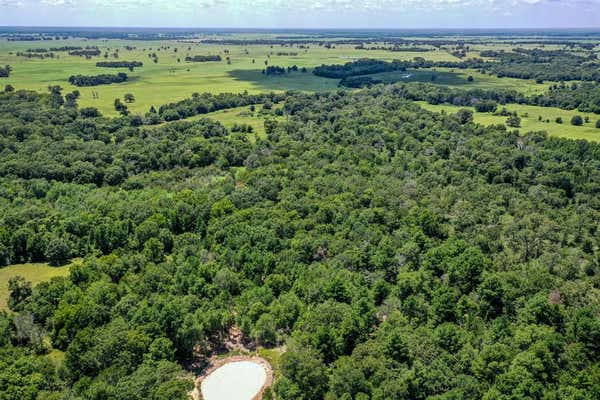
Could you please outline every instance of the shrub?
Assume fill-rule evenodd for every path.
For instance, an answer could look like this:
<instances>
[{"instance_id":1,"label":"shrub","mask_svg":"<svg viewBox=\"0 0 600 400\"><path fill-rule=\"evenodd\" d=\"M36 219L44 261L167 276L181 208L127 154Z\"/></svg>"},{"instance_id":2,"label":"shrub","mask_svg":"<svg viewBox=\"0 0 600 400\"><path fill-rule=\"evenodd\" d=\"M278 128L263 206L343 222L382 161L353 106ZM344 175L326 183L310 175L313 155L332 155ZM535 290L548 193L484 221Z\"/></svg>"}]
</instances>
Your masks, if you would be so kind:
<instances>
[{"instance_id":1,"label":"shrub","mask_svg":"<svg viewBox=\"0 0 600 400\"><path fill-rule=\"evenodd\" d=\"M579 126L583 125L583 119L581 116L577 115L576 115L572 117L571 121L571 125L575 126Z\"/></svg>"},{"instance_id":2,"label":"shrub","mask_svg":"<svg viewBox=\"0 0 600 400\"><path fill-rule=\"evenodd\" d=\"M521 119L517 116L514 115L507 118L506 125L509 127L515 128L519 128L521 125Z\"/></svg>"}]
</instances>

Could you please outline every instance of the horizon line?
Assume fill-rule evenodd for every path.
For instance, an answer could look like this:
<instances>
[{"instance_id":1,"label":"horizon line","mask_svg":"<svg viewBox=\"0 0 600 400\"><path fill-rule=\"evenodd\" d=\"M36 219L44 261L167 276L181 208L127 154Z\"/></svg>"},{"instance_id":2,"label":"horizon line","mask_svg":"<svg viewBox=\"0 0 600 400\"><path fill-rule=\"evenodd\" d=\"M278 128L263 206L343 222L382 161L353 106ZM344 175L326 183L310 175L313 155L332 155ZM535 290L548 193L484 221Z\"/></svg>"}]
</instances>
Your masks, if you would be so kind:
<instances>
[{"instance_id":1,"label":"horizon line","mask_svg":"<svg viewBox=\"0 0 600 400\"><path fill-rule=\"evenodd\" d=\"M295 30L299 31L314 30L347 30L370 31L387 30L391 31L414 30L425 30L429 31L440 30L450 30L454 31L459 30L497 30L501 31L528 30L596 30L600 32L600 27L585 27L563 26L547 27L549 26L527 27L438 27L358 27L243 27L223 26L217 27L169 26L129 25L27 25L0 25L0 29L11 28L35 28L39 29L76 28L80 29L84 28L91 29L183 29L194 30L192 29L205 30Z\"/></svg>"}]
</instances>

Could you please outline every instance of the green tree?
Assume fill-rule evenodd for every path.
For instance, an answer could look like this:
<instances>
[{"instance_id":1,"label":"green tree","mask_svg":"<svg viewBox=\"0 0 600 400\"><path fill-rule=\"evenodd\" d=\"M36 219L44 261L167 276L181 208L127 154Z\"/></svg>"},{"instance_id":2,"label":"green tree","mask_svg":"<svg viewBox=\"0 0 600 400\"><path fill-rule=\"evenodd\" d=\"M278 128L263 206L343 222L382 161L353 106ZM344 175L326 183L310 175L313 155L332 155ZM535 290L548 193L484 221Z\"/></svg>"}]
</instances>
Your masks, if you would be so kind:
<instances>
[{"instance_id":1,"label":"green tree","mask_svg":"<svg viewBox=\"0 0 600 400\"><path fill-rule=\"evenodd\" d=\"M509 127L515 128L519 128L521 125L521 118L515 115L512 115L508 117L506 121L506 125Z\"/></svg>"},{"instance_id":2,"label":"green tree","mask_svg":"<svg viewBox=\"0 0 600 400\"><path fill-rule=\"evenodd\" d=\"M21 276L14 276L8 279L8 287L9 291L8 304L9 308L14 311L19 311L22 309L24 301L31 296L32 290L31 283L27 281Z\"/></svg>"},{"instance_id":3,"label":"green tree","mask_svg":"<svg viewBox=\"0 0 600 400\"><path fill-rule=\"evenodd\" d=\"M579 126L583 125L584 122L583 119L580 115L576 115L571 118L571 125L575 126Z\"/></svg>"},{"instance_id":4,"label":"green tree","mask_svg":"<svg viewBox=\"0 0 600 400\"><path fill-rule=\"evenodd\" d=\"M45 252L45 256L51 265L57 266L67 263L71 256L71 248L68 242L61 238L54 238L47 244Z\"/></svg>"}]
</instances>

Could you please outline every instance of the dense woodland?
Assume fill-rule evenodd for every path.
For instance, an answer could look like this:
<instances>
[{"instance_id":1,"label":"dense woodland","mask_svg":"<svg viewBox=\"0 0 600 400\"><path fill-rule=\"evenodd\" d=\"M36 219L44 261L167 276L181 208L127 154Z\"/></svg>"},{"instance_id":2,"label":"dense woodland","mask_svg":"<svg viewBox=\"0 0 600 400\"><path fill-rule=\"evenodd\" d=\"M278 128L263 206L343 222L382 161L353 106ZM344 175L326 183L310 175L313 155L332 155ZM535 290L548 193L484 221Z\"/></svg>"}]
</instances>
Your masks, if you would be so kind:
<instances>
[{"instance_id":1,"label":"dense woodland","mask_svg":"<svg viewBox=\"0 0 600 400\"><path fill-rule=\"evenodd\" d=\"M159 108L159 114L172 113L180 118L207 110L216 98L222 108L269 101L282 103L285 117L265 121L266 137L251 141L247 133L231 132L215 120L179 121L157 126L140 126L136 116L106 118L64 99L56 87L48 95L14 90L0 94L0 259L3 264L39 260L61 265L76 256L84 257L83 264L73 266L69 278L55 278L32 289L24 280L11 280L10 313L0 313L0 398L9 400L50 399L186 399L193 382L187 370L219 347L231 326L238 326L249 339L266 348L286 344L274 390L278 400L495 399L592 400L600 398L600 231L600 144L551 138L542 133L519 134L502 126L483 127L472 123L472 114L463 110L452 116L424 111L407 99L405 85L387 85L355 92L272 95L203 95ZM44 355L51 346L66 353L60 369Z\"/></svg>"}]
</instances>

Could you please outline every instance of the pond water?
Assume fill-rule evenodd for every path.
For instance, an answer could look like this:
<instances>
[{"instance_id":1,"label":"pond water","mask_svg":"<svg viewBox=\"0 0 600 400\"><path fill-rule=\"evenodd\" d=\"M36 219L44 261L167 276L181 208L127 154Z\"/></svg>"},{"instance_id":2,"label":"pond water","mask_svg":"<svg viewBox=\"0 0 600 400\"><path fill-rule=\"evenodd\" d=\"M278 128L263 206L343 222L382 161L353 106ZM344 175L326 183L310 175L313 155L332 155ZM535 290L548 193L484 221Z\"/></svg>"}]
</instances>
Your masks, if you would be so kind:
<instances>
[{"instance_id":1,"label":"pond water","mask_svg":"<svg viewBox=\"0 0 600 400\"><path fill-rule=\"evenodd\" d=\"M265 383L267 378L266 370L260 365L251 361L240 361L226 364L214 371L203 380L201 384L201 392L204 400L252 400L259 392Z\"/></svg>"}]
</instances>

